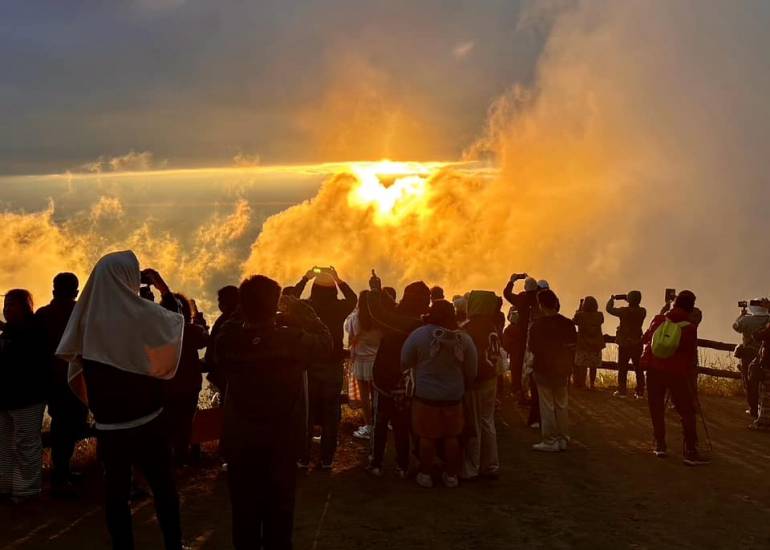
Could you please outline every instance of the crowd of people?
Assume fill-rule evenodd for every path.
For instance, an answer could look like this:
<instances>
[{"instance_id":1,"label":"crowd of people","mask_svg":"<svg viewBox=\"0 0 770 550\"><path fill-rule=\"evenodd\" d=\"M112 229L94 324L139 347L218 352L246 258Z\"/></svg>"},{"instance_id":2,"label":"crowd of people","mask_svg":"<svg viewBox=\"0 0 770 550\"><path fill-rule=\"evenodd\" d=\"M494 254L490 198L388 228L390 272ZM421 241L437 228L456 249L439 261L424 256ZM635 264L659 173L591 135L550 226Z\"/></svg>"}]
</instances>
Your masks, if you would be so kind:
<instances>
[{"instance_id":1,"label":"crowd of people","mask_svg":"<svg viewBox=\"0 0 770 550\"><path fill-rule=\"evenodd\" d=\"M210 329L193 301L173 291L156 270L142 269L132 251L110 253L99 260L80 294L77 276L65 272L54 277L52 302L34 312L31 293L19 288L5 293L0 351L0 495L18 502L39 495L42 487L42 423L46 404L50 418L51 492L54 497L76 498L78 479L70 466L76 442L88 433L90 414L104 471L107 526L114 548L133 548L130 503L134 471L140 471L152 491L166 549L183 548L175 466L196 461L201 451L190 440L204 374L220 396L223 419L220 450L227 467L235 548L290 548L297 470L332 470L338 443L345 364L350 364L351 406L359 408L364 422L352 435L371 444L366 470L377 479L386 475L385 452L392 434L397 475L428 489L439 482L450 489L475 478L496 479L500 473L495 415L501 393L511 393L529 409L528 425L542 433L534 451L563 452L569 448L569 387L593 389L606 342L598 299L586 295L572 318L562 316L559 297L546 281L519 274L511 275L501 296L481 289L447 300L442 289L417 281L405 286L401 298L372 271L368 289L356 293L333 268L311 268L295 285L284 287L260 274L218 291L220 316ZM667 456L664 414L669 396L683 424L685 464L698 465L709 463L699 450L697 431L697 331L702 315L690 290L671 295L645 331L641 292L611 296L605 312L618 318L618 399L626 398L629 363L636 373L635 397L648 399L656 457ZM765 301L751 301L733 327L744 336L738 354L755 427L769 422L761 371L770 360L770 316ZM313 442L318 427L321 451L315 456ZM511 304L505 316L503 297ZM310 284L309 298L301 298Z\"/></svg>"}]
</instances>

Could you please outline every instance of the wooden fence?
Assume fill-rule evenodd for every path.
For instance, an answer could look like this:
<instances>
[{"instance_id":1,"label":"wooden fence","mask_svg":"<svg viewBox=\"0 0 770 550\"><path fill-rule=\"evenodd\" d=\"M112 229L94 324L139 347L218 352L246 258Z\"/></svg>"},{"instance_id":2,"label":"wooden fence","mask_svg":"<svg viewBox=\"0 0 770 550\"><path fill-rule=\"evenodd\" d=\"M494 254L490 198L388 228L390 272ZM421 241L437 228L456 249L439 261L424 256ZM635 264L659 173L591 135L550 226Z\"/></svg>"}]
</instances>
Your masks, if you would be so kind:
<instances>
[{"instance_id":1,"label":"wooden fence","mask_svg":"<svg viewBox=\"0 0 770 550\"><path fill-rule=\"evenodd\" d=\"M738 371L699 366L698 373L721 378L736 379L740 379L742 375ZM698 347L720 351L734 352L737 346L736 344L728 343L705 339L698 339ZM602 368L606 370L612 370L617 371L618 367L616 362L603 361ZM605 343L616 343L616 337L611 335L604 335Z\"/></svg>"}]
</instances>

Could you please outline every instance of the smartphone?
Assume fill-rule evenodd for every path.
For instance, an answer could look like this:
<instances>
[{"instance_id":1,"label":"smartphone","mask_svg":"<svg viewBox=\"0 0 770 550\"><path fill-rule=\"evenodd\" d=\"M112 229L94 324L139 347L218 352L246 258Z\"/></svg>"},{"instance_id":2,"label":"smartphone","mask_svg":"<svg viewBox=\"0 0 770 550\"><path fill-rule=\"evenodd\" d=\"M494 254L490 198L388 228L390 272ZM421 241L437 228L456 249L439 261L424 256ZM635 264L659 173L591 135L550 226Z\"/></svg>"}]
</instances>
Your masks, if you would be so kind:
<instances>
[{"instance_id":1,"label":"smartphone","mask_svg":"<svg viewBox=\"0 0 770 550\"><path fill-rule=\"evenodd\" d=\"M671 288L667 288L665 292L665 301L668 302L673 302L675 299L677 294L675 289Z\"/></svg>"},{"instance_id":2,"label":"smartphone","mask_svg":"<svg viewBox=\"0 0 770 550\"><path fill-rule=\"evenodd\" d=\"M614 295L613 298L615 300L627 300L627 295L625 294L617 294L619 295Z\"/></svg>"}]
</instances>

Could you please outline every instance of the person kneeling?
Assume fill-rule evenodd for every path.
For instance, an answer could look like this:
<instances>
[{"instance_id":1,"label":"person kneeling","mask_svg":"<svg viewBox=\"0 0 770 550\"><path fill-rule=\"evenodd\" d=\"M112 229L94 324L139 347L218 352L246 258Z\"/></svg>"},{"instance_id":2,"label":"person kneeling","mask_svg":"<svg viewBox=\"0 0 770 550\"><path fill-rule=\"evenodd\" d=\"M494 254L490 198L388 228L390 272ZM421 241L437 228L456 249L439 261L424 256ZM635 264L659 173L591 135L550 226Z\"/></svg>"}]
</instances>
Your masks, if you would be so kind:
<instances>
[{"instance_id":1,"label":"person kneeling","mask_svg":"<svg viewBox=\"0 0 770 550\"><path fill-rule=\"evenodd\" d=\"M464 427L464 418L462 401L466 389L476 377L477 362L476 349L470 337L457 329L453 306L448 301L436 300L425 318L425 325L412 332L403 345L401 357L402 369L413 371L415 380L412 413L413 432L419 439L420 468L416 481L420 486L428 488L434 486L431 475L435 460L437 442L442 441L446 463L446 469L442 476L445 486L452 488L457 486L461 459L459 439Z\"/></svg>"},{"instance_id":2,"label":"person kneeling","mask_svg":"<svg viewBox=\"0 0 770 550\"><path fill-rule=\"evenodd\" d=\"M530 346L533 356L533 374L539 395L542 441L534 445L533 449L538 451L555 452L566 450L569 439L568 428L568 386L573 366L577 336L575 326L572 321L558 313L559 300L552 290L541 290L536 297L542 316L535 321L530 330Z\"/></svg>"}]
</instances>

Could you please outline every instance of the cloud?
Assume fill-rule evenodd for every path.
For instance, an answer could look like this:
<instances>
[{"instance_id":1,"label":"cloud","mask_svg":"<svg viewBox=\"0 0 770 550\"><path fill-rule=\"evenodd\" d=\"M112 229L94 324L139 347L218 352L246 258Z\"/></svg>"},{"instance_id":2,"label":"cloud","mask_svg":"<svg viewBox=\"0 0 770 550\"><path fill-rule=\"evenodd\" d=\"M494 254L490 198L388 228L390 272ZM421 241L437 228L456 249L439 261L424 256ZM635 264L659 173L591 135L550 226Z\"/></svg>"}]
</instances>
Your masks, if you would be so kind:
<instances>
[{"instance_id":1,"label":"cloud","mask_svg":"<svg viewBox=\"0 0 770 550\"><path fill-rule=\"evenodd\" d=\"M81 171L92 173L115 172L144 171L166 168L167 164L167 160L156 161L153 153L149 151L145 151L138 153L132 150L122 156L109 157L101 156L96 160L81 165Z\"/></svg>"},{"instance_id":2,"label":"cloud","mask_svg":"<svg viewBox=\"0 0 770 550\"><path fill-rule=\"evenodd\" d=\"M472 41L465 41L457 44L452 50L452 55L456 58L454 59L462 60L468 57L472 52L475 47L475 42L471 40Z\"/></svg>"},{"instance_id":3,"label":"cloud","mask_svg":"<svg viewBox=\"0 0 770 550\"><path fill-rule=\"evenodd\" d=\"M233 165L237 167L253 167L261 165L261 160L260 156L255 154L252 155L239 152L233 157L232 161Z\"/></svg>"}]
</instances>

